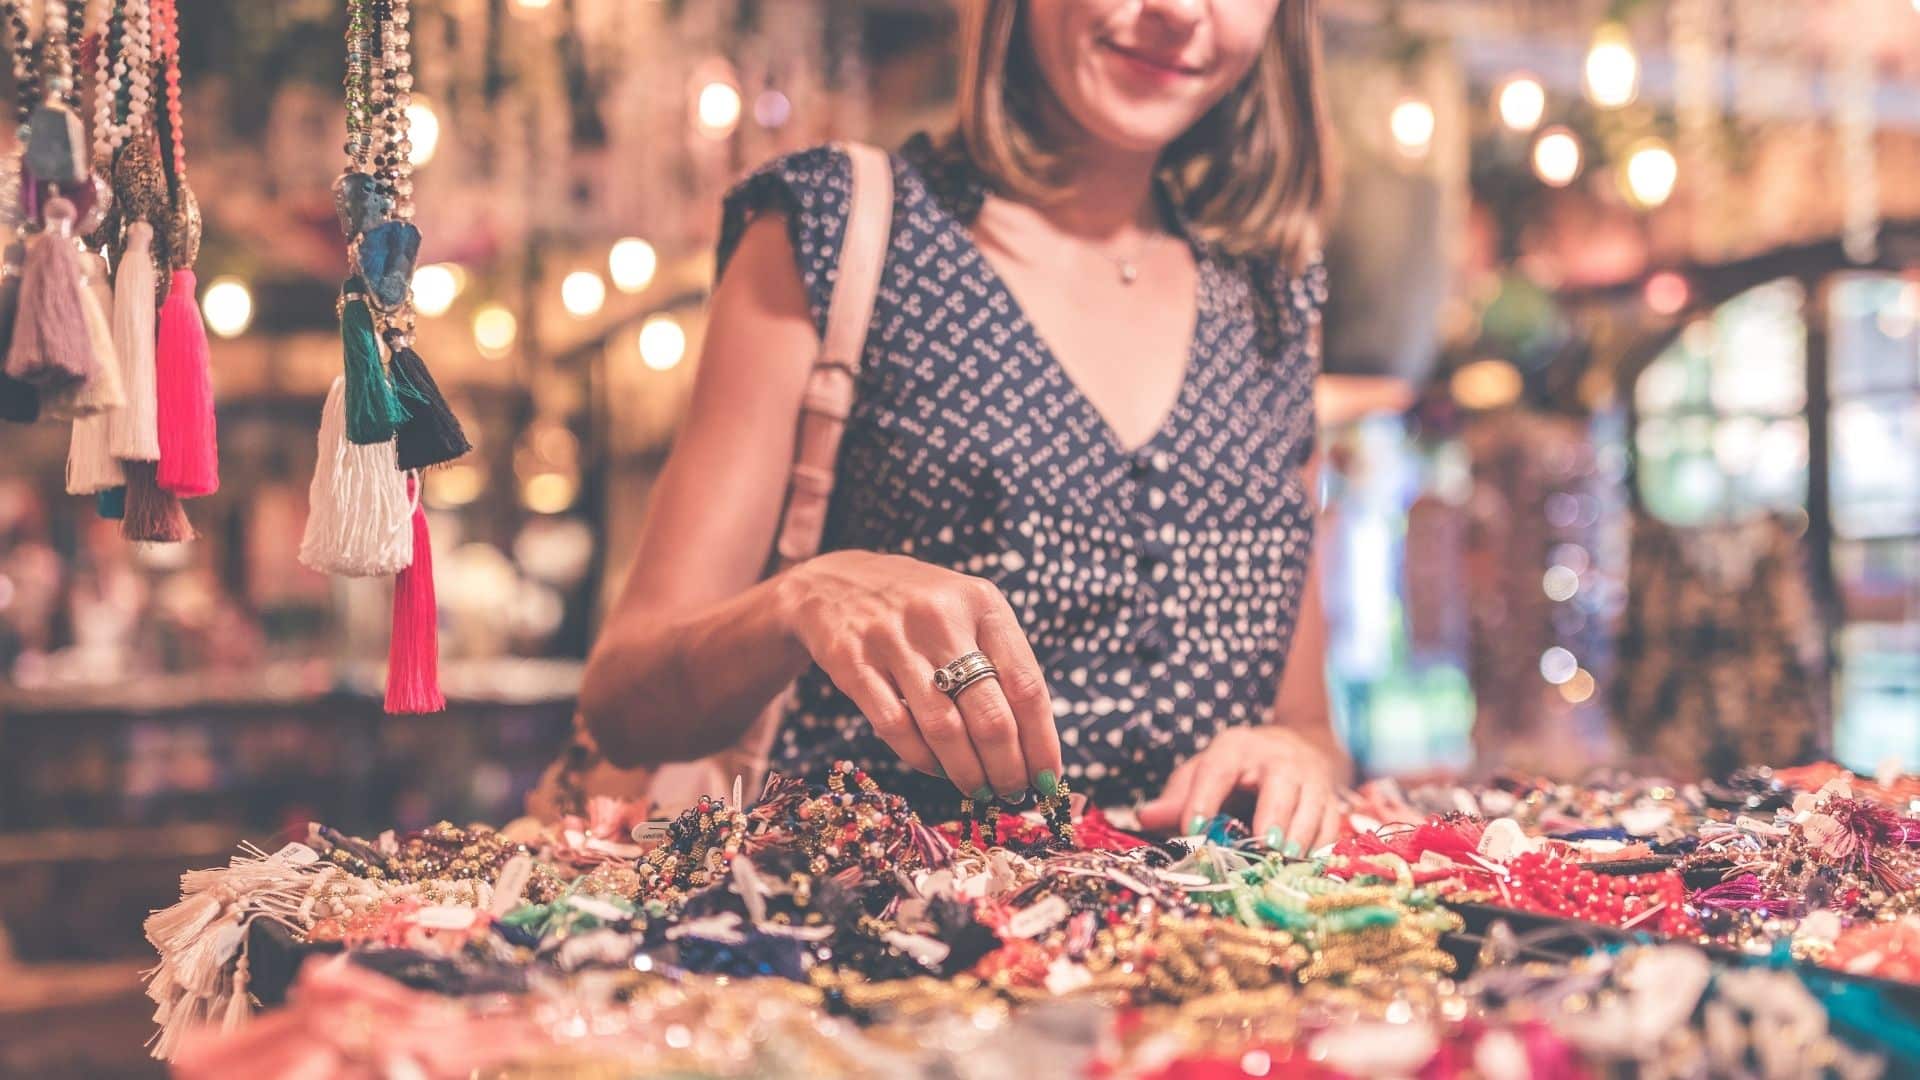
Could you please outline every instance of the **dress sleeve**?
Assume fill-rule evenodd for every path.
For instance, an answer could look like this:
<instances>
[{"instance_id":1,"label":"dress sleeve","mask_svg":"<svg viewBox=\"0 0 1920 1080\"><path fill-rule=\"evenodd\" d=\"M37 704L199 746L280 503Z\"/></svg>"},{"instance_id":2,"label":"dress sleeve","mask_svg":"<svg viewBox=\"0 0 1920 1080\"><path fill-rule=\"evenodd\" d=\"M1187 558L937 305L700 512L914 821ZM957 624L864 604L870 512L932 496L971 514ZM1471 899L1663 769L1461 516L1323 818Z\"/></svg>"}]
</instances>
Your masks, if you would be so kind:
<instances>
[{"instance_id":1,"label":"dress sleeve","mask_svg":"<svg viewBox=\"0 0 1920 1080\"><path fill-rule=\"evenodd\" d=\"M816 332L823 336L843 236L850 210L851 162L844 150L829 144L792 152L767 162L733 186L724 196L715 275L716 286L747 227L761 213L773 212L783 216L799 274L806 289Z\"/></svg>"},{"instance_id":2,"label":"dress sleeve","mask_svg":"<svg viewBox=\"0 0 1920 1080\"><path fill-rule=\"evenodd\" d=\"M1278 376L1287 383L1290 424L1300 428L1289 461L1300 467L1310 459L1316 446L1317 424L1314 389L1322 370L1322 312L1327 297L1328 277L1324 258L1316 253L1303 269L1295 271L1279 260L1260 260L1255 270L1263 352L1276 366Z\"/></svg>"}]
</instances>

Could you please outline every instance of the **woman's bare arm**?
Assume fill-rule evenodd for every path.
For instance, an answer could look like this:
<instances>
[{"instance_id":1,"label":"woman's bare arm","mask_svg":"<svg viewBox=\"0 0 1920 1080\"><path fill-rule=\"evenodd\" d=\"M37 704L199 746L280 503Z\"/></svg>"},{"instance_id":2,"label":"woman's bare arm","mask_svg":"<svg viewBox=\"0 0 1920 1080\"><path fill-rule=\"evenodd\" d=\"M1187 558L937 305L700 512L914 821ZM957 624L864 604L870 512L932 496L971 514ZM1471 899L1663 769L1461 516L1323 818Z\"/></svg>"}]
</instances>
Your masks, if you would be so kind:
<instances>
[{"instance_id":1,"label":"woman's bare arm","mask_svg":"<svg viewBox=\"0 0 1920 1080\"><path fill-rule=\"evenodd\" d=\"M1005 795L1060 773L1060 750L1044 675L1006 600L992 583L901 556L855 551L833 551L758 583L778 525L806 381L819 343L783 223L769 215L750 224L716 291L690 412L654 493L633 569L589 659L579 705L586 724L609 761L624 766L693 758L731 745L782 687L815 662L858 707L876 733L914 769L943 774L970 795L987 786ZM951 698L934 689L933 668L975 648L989 654L1001 677L971 685Z\"/></svg>"},{"instance_id":2,"label":"woman's bare arm","mask_svg":"<svg viewBox=\"0 0 1920 1080\"><path fill-rule=\"evenodd\" d=\"M757 581L771 546L792 454L802 393L818 341L782 220L769 214L750 224L716 288L689 411L651 499L635 560L620 597L603 624L583 680L579 708L608 760L625 765L685 759L722 748L741 735L763 705L806 666L808 654L773 611L775 585Z\"/></svg>"}]
</instances>

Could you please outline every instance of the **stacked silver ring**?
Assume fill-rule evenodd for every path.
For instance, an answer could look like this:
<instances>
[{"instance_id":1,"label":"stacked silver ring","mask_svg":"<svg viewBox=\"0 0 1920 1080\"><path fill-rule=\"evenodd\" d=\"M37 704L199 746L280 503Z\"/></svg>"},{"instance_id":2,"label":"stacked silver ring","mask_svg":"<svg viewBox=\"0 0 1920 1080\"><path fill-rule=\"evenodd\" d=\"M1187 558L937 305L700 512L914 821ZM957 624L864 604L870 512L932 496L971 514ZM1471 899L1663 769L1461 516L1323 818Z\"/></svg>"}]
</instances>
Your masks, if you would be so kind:
<instances>
[{"instance_id":1,"label":"stacked silver ring","mask_svg":"<svg viewBox=\"0 0 1920 1080\"><path fill-rule=\"evenodd\" d=\"M985 654L976 650L963 655L933 671L933 681L936 688L956 700L959 693L974 683L989 678L997 678L997 669Z\"/></svg>"}]
</instances>

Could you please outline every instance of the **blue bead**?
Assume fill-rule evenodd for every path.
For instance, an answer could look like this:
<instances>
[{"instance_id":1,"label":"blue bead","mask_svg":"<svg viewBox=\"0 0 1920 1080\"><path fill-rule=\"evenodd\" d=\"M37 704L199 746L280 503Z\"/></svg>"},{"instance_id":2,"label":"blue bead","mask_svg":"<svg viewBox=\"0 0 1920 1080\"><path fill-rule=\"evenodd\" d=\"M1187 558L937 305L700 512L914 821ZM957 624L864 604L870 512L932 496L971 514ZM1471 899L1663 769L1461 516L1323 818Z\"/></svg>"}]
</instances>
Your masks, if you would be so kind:
<instances>
[{"instance_id":1,"label":"blue bead","mask_svg":"<svg viewBox=\"0 0 1920 1080\"><path fill-rule=\"evenodd\" d=\"M362 237L357 247L358 269L367 286L373 305L384 311L390 311L400 306L406 299L422 239L418 228L409 222L388 221L375 226Z\"/></svg>"}]
</instances>

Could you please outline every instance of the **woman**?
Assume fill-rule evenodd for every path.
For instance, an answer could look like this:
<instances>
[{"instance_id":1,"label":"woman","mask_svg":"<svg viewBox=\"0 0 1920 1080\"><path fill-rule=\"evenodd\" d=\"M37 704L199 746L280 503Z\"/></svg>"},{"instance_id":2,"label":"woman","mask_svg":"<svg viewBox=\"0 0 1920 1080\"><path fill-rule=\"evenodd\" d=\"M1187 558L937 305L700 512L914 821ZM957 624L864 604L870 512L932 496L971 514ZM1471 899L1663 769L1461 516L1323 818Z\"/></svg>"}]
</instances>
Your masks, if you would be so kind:
<instances>
[{"instance_id":1,"label":"woman","mask_svg":"<svg viewBox=\"0 0 1920 1080\"><path fill-rule=\"evenodd\" d=\"M1325 191L1314 0L986 0L970 8L957 129L940 142L918 134L894 156L894 221L854 409L842 444L822 555L758 581L778 520L805 380L822 331L847 205L848 157L830 146L794 153L765 166L727 195L710 329L687 422L656 490L634 570L590 660L580 700L584 721L615 764L684 760L728 745L790 680L800 680L772 755L775 770L817 777L842 758L860 763L886 787L924 799L1048 790L1062 776L1104 806L1138 803L1144 828L1189 830L1233 801L1274 847L1309 847L1330 838L1345 759L1329 727L1311 523L1314 333L1324 283L1312 231ZM944 694L935 671L978 649L998 674Z\"/></svg>"}]
</instances>

